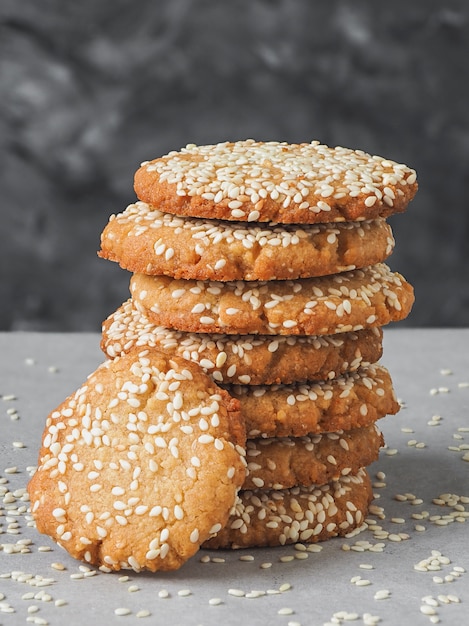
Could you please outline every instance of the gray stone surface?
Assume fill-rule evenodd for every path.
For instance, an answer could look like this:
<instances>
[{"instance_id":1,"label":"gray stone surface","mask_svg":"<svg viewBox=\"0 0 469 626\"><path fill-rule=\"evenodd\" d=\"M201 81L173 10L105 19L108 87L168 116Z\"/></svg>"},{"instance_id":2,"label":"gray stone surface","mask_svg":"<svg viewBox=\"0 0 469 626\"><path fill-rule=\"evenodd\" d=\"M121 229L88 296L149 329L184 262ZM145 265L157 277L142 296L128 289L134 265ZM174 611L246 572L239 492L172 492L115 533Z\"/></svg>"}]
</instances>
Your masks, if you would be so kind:
<instances>
[{"instance_id":1,"label":"gray stone surface","mask_svg":"<svg viewBox=\"0 0 469 626\"><path fill-rule=\"evenodd\" d=\"M381 2L372 1L244 0L229 3L198 0L82 0L76 3L59 0L0 0L0 330L99 330L101 321L128 296L128 274L115 265L96 258L100 233L110 214L122 210L134 197L131 178L139 163L191 142L205 143L246 138L304 141L316 139L328 144L359 148L407 163L419 172L420 191L406 214L392 219L398 246L389 263L415 284L417 301L407 325L469 325L469 214L466 206L469 195L469 5L465 0L440 2L428 0Z\"/></svg>"}]
</instances>

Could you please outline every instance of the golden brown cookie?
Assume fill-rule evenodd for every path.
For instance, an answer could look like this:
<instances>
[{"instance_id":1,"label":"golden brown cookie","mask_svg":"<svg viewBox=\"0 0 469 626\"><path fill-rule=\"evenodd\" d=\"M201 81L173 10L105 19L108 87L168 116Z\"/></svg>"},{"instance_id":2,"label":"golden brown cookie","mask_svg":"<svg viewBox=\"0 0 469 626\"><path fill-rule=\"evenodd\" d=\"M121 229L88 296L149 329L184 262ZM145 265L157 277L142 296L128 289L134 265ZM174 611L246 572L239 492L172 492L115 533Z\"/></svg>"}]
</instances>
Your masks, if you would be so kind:
<instances>
[{"instance_id":1,"label":"golden brown cookie","mask_svg":"<svg viewBox=\"0 0 469 626\"><path fill-rule=\"evenodd\" d=\"M311 223L360 220L386 216L403 211L417 191L416 172L402 164L354 150L341 147L331 148L317 142L294 144L248 141L228 142L204 146L189 145L183 149L142 164L135 174L134 187L138 198L166 212L182 215L240 221L294 223Z\"/></svg>"},{"instance_id":2,"label":"golden brown cookie","mask_svg":"<svg viewBox=\"0 0 469 626\"><path fill-rule=\"evenodd\" d=\"M321 541L337 536L343 536L364 526L369 506L373 496L370 479L365 469L360 469L357 474L342 477L338 480L318 486L298 487L282 490L253 490L241 491L236 505L227 524L216 536L205 543L203 547L210 548L246 548L283 545L300 542L313 543Z\"/></svg>"},{"instance_id":3,"label":"golden brown cookie","mask_svg":"<svg viewBox=\"0 0 469 626\"><path fill-rule=\"evenodd\" d=\"M356 222L348 222L299 226L275 226L178 217L158 210L142 201L131 205L122 213L112 217L102 233L99 256L119 263L122 268L136 273L171 276L175 278L230 281L241 280L295 279L301 277L322 276L371 265L385 260L393 252L394 244L391 228L384 219Z\"/></svg>"},{"instance_id":4,"label":"golden brown cookie","mask_svg":"<svg viewBox=\"0 0 469 626\"><path fill-rule=\"evenodd\" d=\"M123 568L158 570L176 569L195 553L203 542L225 524L245 475L244 442L244 426L239 417L238 402L217 387L196 365L178 357L169 357L159 350L135 350L120 358L106 362L93 373L82 386L49 415L45 426L37 471L28 485L32 511L39 531L49 535L76 558L115 570Z\"/></svg>"},{"instance_id":5,"label":"golden brown cookie","mask_svg":"<svg viewBox=\"0 0 469 626\"><path fill-rule=\"evenodd\" d=\"M333 378L347 371L355 371L362 365L378 361L382 354L382 329L378 327L359 331L333 335L317 336L290 336L232 335L197 333L185 333L154 325L130 299L103 322L101 348L111 358L126 353L135 346L144 347L158 346L170 355L177 354L200 365L216 382L249 384L255 385L312 380L324 380Z\"/></svg>"},{"instance_id":6,"label":"golden brown cookie","mask_svg":"<svg viewBox=\"0 0 469 626\"><path fill-rule=\"evenodd\" d=\"M338 479L342 476L357 473L361 467L366 467L378 459L380 449L384 442L382 435L376 425L372 425L345 431L322 433L295 438L287 437L248 440L246 446L247 474L242 489L283 489L299 486L319 485Z\"/></svg>"},{"instance_id":7,"label":"golden brown cookie","mask_svg":"<svg viewBox=\"0 0 469 626\"><path fill-rule=\"evenodd\" d=\"M384 263L327 277L278 281L237 281L224 283L212 281L178 280L163 276L149 276L142 274L134 274L131 279L130 288L133 300L141 304L147 317L157 324L183 331L233 334L318 335L341 333L379 326L403 319L408 315L414 300L413 289L399 273L393 272Z\"/></svg>"},{"instance_id":8,"label":"golden brown cookie","mask_svg":"<svg viewBox=\"0 0 469 626\"><path fill-rule=\"evenodd\" d=\"M329 381L312 382L289 385L267 385L263 386L235 385L228 386L229 394L240 400L242 417L245 421L248 438L271 437L299 437L313 433L320 433L352 429L369 425L386 415L395 414L399 410L390 375L385 367L376 364L360 368L357 372L345 374Z\"/></svg>"}]
</instances>

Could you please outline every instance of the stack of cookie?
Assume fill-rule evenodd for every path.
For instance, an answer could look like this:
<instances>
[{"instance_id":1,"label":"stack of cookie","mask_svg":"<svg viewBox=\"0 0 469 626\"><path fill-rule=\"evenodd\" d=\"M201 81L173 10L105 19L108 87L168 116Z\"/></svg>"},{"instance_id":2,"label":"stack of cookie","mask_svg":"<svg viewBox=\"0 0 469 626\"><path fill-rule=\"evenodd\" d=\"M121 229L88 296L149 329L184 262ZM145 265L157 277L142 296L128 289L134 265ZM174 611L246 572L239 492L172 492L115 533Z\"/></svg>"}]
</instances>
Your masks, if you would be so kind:
<instances>
[{"instance_id":1,"label":"stack of cookie","mask_svg":"<svg viewBox=\"0 0 469 626\"><path fill-rule=\"evenodd\" d=\"M383 440L375 421L398 410L389 372L378 362L382 354L382 326L406 318L413 304L413 290L406 280L383 263L393 250L394 242L387 216L404 211L417 189L415 172L404 165L358 151L324 146L317 142L296 145L247 141L206 146L188 145L185 149L142 164L134 179L138 201L111 219L102 233L100 256L116 262L131 273L130 298L103 323L102 349L112 359L139 348L159 347L167 354L195 362L218 384L239 400L248 438L246 447L247 475L227 524L206 545L213 547L242 547L316 541L351 532L362 525L373 493L366 467L376 459Z\"/></svg>"}]
</instances>

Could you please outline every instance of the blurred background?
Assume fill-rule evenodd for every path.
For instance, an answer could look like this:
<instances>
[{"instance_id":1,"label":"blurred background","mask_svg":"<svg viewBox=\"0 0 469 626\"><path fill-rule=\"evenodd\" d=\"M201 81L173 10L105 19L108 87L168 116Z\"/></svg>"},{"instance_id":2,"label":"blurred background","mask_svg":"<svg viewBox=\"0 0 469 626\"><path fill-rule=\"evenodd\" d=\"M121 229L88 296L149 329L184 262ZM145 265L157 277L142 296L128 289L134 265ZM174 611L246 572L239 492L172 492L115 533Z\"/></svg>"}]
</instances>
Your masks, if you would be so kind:
<instances>
[{"instance_id":1,"label":"blurred background","mask_svg":"<svg viewBox=\"0 0 469 626\"><path fill-rule=\"evenodd\" d=\"M326 144L357 148L405 163L418 171L420 190L406 213L391 219L398 246L388 262L415 286L416 304L406 326L469 326L469 3L465 0L394 0L390 2L355 0L240 0L230 3L213 0L0 0L0 330L99 331L102 321L128 297L129 275L113 263L96 258L100 234L110 214L120 212L134 199L133 175L140 163L186 145L250 138L299 142L317 139Z\"/></svg>"}]
</instances>

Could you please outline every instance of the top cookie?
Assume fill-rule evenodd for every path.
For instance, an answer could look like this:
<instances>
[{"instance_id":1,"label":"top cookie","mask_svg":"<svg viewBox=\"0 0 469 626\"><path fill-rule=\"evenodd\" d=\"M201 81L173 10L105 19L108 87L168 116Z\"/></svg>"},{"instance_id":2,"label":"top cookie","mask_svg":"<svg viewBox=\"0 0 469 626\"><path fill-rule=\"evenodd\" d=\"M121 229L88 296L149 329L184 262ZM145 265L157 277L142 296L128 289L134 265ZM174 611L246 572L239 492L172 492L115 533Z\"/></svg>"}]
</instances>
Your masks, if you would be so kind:
<instances>
[{"instance_id":1,"label":"top cookie","mask_svg":"<svg viewBox=\"0 0 469 626\"><path fill-rule=\"evenodd\" d=\"M416 172L405 165L357 150L340 147L331 148L316 141L310 143L290 144L283 142L259 142L248 140L232 143L228 142L204 146L190 144L179 152L173 151L163 157L144 162L135 174L134 187L138 198L162 210L173 214L251 222L318 223L372 219L404 211L417 190Z\"/></svg>"},{"instance_id":2,"label":"top cookie","mask_svg":"<svg viewBox=\"0 0 469 626\"><path fill-rule=\"evenodd\" d=\"M169 356L158 350L136 350L122 357L106 362L90 375L84 384L49 415L44 431L38 469L28 486L32 510L39 531L51 536L74 557L111 569L175 570L199 549L199 545L224 526L245 476L244 444L245 430L238 411L239 403L218 387L196 365L177 356Z\"/></svg>"}]
</instances>

